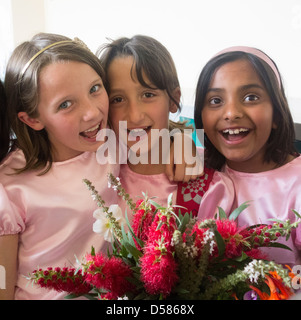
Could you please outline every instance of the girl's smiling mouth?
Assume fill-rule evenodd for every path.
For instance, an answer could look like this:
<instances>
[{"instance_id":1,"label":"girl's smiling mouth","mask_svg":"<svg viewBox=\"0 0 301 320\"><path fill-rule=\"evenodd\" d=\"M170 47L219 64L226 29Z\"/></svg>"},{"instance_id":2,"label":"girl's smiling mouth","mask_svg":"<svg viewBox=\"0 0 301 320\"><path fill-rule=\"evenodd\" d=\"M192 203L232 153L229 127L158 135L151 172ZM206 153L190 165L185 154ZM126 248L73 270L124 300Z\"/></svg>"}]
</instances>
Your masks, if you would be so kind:
<instances>
[{"instance_id":1,"label":"girl's smiling mouth","mask_svg":"<svg viewBox=\"0 0 301 320\"><path fill-rule=\"evenodd\" d=\"M80 136L81 136L86 139L91 140L89 139L94 140L95 140L98 133L100 131L102 122L101 122L96 125L84 131L80 132Z\"/></svg>"},{"instance_id":2,"label":"girl's smiling mouth","mask_svg":"<svg viewBox=\"0 0 301 320\"><path fill-rule=\"evenodd\" d=\"M136 140L137 137L139 142L140 139L146 138L146 137L150 131L151 130L151 126L147 126L147 127L136 128L128 129L127 130L128 137L130 141Z\"/></svg>"},{"instance_id":3,"label":"girl's smiling mouth","mask_svg":"<svg viewBox=\"0 0 301 320\"><path fill-rule=\"evenodd\" d=\"M250 129L249 128L241 127L238 127L234 128L229 128L219 131L221 135L222 135L224 139L230 142L233 141L239 141L245 137L250 133Z\"/></svg>"}]
</instances>

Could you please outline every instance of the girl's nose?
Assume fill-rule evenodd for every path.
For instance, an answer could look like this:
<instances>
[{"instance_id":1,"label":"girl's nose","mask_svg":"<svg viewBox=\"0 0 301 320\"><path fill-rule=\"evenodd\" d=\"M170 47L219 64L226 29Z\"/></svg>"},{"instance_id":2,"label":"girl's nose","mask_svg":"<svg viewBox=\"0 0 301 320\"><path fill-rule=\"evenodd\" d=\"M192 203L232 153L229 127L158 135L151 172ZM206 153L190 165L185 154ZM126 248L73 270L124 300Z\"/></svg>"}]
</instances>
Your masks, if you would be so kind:
<instances>
[{"instance_id":1,"label":"girl's nose","mask_svg":"<svg viewBox=\"0 0 301 320\"><path fill-rule=\"evenodd\" d=\"M135 101L130 101L128 107L128 113L127 117L130 122L137 125L143 121L144 116L143 107L138 103Z\"/></svg>"},{"instance_id":2,"label":"girl's nose","mask_svg":"<svg viewBox=\"0 0 301 320\"><path fill-rule=\"evenodd\" d=\"M91 101L92 100L87 99L83 105L83 117L84 121L90 121L94 119L94 118L98 118L99 112L99 110L96 104Z\"/></svg>"},{"instance_id":3,"label":"girl's nose","mask_svg":"<svg viewBox=\"0 0 301 320\"><path fill-rule=\"evenodd\" d=\"M243 108L238 101L231 101L227 103L226 104L224 110L224 119L229 121L233 121L239 119L243 117Z\"/></svg>"}]
</instances>

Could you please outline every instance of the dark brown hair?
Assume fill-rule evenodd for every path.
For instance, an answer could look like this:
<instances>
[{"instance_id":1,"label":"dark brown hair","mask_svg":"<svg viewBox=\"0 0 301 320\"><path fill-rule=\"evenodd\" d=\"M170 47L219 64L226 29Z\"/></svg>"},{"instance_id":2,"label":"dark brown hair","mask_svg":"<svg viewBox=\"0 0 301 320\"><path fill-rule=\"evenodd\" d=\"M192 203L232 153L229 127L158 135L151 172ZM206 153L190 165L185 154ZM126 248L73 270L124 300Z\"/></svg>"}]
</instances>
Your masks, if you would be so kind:
<instances>
[{"instance_id":1,"label":"dark brown hair","mask_svg":"<svg viewBox=\"0 0 301 320\"><path fill-rule=\"evenodd\" d=\"M246 60L251 64L263 83L271 100L273 108L273 121L278 128L272 130L267 143L264 161L268 162L272 161L276 163L280 166L285 163L287 156L296 152L294 145L295 134L293 121L285 94L281 79L279 84L275 74L267 63L258 57L252 54L239 51L234 51L219 55L211 59L204 67L199 77L196 90L196 96L194 110L194 120L197 129L203 129L202 112L205 100L210 84L217 69L227 63L239 60ZM215 147L208 138L205 132L205 162L207 166L215 169L220 170L225 163L226 159Z\"/></svg>"},{"instance_id":2,"label":"dark brown hair","mask_svg":"<svg viewBox=\"0 0 301 320\"><path fill-rule=\"evenodd\" d=\"M98 49L96 54L99 58L106 73L112 61L117 57L132 56L134 60L134 64L131 70L135 69L138 81L143 87L150 87L145 81L143 77L143 72L150 81L152 85L161 90L166 90L169 97L177 106L180 111L180 106L177 100L173 97L173 90L180 86L175 65L173 60L168 50L158 41L152 37L141 35L136 35L135 37L129 38L124 37L111 42L102 46ZM109 83L105 82L106 88L109 94L110 88Z\"/></svg>"}]
</instances>

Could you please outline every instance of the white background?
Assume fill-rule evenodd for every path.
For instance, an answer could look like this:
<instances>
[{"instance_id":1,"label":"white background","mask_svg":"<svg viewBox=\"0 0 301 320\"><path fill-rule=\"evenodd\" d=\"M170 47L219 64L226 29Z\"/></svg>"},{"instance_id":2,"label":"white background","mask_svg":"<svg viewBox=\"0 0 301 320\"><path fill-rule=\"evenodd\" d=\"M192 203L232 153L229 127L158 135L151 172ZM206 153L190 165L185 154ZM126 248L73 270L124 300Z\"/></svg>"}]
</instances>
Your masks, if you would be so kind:
<instances>
[{"instance_id":1,"label":"white background","mask_svg":"<svg viewBox=\"0 0 301 320\"><path fill-rule=\"evenodd\" d=\"M192 109L197 78L204 64L217 52L226 47L237 45L244 45L257 47L267 53L277 64L281 72L295 122L301 122L301 0L180 0L44 0L0 0L0 73L2 80L7 59L12 49L21 42L27 40L37 32L50 32L63 34L70 37L80 37L94 51L109 38L114 39L123 36L131 37L136 34L145 34L155 37L165 45L171 53L176 64L183 94L183 108L182 115L193 116Z\"/></svg>"}]
</instances>

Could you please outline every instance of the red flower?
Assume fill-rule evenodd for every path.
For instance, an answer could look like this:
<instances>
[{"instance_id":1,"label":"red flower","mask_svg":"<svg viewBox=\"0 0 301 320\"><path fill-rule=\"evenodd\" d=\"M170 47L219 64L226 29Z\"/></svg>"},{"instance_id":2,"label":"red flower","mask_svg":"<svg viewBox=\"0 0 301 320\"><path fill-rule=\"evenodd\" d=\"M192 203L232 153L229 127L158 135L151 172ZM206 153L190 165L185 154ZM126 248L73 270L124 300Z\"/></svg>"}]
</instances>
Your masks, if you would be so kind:
<instances>
[{"instance_id":1,"label":"red flower","mask_svg":"<svg viewBox=\"0 0 301 320\"><path fill-rule=\"evenodd\" d=\"M135 235L144 242L146 242L148 238L149 231L153 218L153 212L151 211L145 211L144 209L140 209L135 213L132 224L132 228ZM141 249L140 245L137 243L135 239L134 239L137 249Z\"/></svg>"},{"instance_id":2,"label":"red flower","mask_svg":"<svg viewBox=\"0 0 301 320\"><path fill-rule=\"evenodd\" d=\"M218 233L219 232L225 243L225 257L229 258L233 258L241 255L243 249L242 240L243 242L243 237L240 232L235 221L226 219L216 219L215 222ZM205 233L209 228L199 228L199 224L195 224L192 230L192 234L195 233L195 245L199 250L200 254L201 254L205 241ZM211 257L217 257L218 253L217 245L215 244L211 253Z\"/></svg>"},{"instance_id":3,"label":"red flower","mask_svg":"<svg viewBox=\"0 0 301 320\"><path fill-rule=\"evenodd\" d=\"M111 296L118 297L123 296L126 292L130 291L134 288L127 278L132 276L132 272L129 266L125 264L122 260L114 256L109 258L100 254L93 255L89 254L86 257L87 262L85 267L87 275L86 276L86 282L89 283L99 289L103 289L107 290L111 292Z\"/></svg>"},{"instance_id":4,"label":"red flower","mask_svg":"<svg viewBox=\"0 0 301 320\"><path fill-rule=\"evenodd\" d=\"M75 273L75 268L63 268L62 270L59 268L51 269L49 268L46 270L39 269L37 272L36 270L33 272L31 277L35 282L38 286L58 291L58 292L65 291L74 294L78 295L87 293L93 288L86 281L86 274L79 270Z\"/></svg>"},{"instance_id":5,"label":"red flower","mask_svg":"<svg viewBox=\"0 0 301 320\"><path fill-rule=\"evenodd\" d=\"M244 251L250 258L255 259L262 260L260 259L264 260L268 260L268 255L264 253L260 250L257 248L252 248L252 249L245 251Z\"/></svg>"},{"instance_id":6,"label":"red flower","mask_svg":"<svg viewBox=\"0 0 301 320\"><path fill-rule=\"evenodd\" d=\"M237 224L235 221L226 219L217 219L216 222L217 230L221 235L223 239L227 239L237 234L238 233L238 229Z\"/></svg>"},{"instance_id":7,"label":"red flower","mask_svg":"<svg viewBox=\"0 0 301 320\"><path fill-rule=\"evenodd\" d=\"M178 281L178 277L176 272L177 266L172 254L169 252L163 255L149 254L145 254L141 259L141 279L144 283L145 288L148 293L152 295L162 294L164 298L169 295L176 282Z\"/></svg>"},{"instance_id":8,"label":"red flower","mask_svg":"<svg viewBox=\"0 0 301 320\"><path fill-rule=\"evenodd\" d=\"M162 213L158 211L150 227L148 240L146 244L144 254L140 259L141 273L141 279L147 292L153 295L161 294L165 297L169 295L172 289L178 280L177 269L177 265L174 258L174 248L172 244L172 237L176 227L176 222L174 217L171 213L167 212Z\"/></svg>"}]
</instances>

